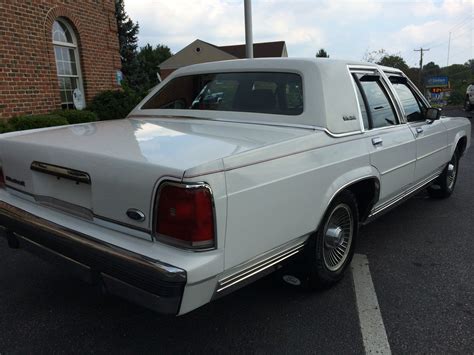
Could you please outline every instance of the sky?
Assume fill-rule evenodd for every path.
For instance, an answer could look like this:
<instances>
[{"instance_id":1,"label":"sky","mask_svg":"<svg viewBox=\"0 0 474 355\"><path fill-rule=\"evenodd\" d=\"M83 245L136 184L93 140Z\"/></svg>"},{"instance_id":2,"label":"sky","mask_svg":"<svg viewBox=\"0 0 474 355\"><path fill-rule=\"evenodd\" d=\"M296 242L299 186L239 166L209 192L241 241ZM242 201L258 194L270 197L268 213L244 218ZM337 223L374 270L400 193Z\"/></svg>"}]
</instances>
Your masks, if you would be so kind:
<instances>
[{"instance_id":1,"label":"sky","mask_svg":"<svg viewBox=\"0 0 474 355\"><path fill-rule=\"evenodd\" d=\"M443 67L448 63L449 32L451 32L449 64L461 64L474 57L474 0L305 0L252 0L253 42L260 42L285 40L290 57L313 57L320 48L324 48L332 58L341 59L362 60L367 52L383 49L389 53L402 56L410 66L418 66L420 53L413 50L420 47L431 49L424 53L424 64L431 61ZM154 45L161 44L168 45L174 54L197 38L216 45L243 44L245 40L243 0L125 0L125 8L129 16L140 25L139 45L143 46L148 43Z\"/></svg>"}]
</instances>

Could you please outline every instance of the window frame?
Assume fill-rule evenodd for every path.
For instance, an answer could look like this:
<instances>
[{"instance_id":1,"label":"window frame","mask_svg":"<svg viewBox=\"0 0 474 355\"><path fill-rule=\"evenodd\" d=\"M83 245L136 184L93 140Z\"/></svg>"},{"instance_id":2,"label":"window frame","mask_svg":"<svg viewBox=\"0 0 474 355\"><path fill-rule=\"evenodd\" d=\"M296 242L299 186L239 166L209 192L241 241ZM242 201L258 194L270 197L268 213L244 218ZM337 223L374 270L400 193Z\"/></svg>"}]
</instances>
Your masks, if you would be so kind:
<instances>
[{"instance_id":1,"label":"window frame","mask_svg":"<svg viewBox=\"0 0 474 355\"><path fill-rule=\"evenodd\" d=\"M225 74L290 74L300 76L302 105L301 111L297 114L269 113L265 112L235 111L231 110L227 111L211 110L196 110L202 112L210 111L213 112L223 112L237 114L267 115L271 116L292 117L300 118L305 114L307 107L306 101L305 82L304 83L305 78L302 72L290 70L223 70L221 71L214 71L190 73L180 75L170 78L160 89L155 92L150 93L150 96L145 97L143 101L142 101L137 109L145 111L162 110L162 108L143 108L147 103L166 89L172 81L185 77L212 74L212 75ZM169 109L171 110L188 111L193 111L193 109Z\"/></svg>"},{"instance_id":2,"label":"window frame","mask_svg":"<svg viewBox=\"0 0 474 355\"><path fill-rule=\"evenodd\" d=\"M79 51L79 45L77 36L76 32L68 20L64 18L58 17L53 22L51 29L51 34L52 40L51 40L54 58L55 61L56 75L58 82L58 90L60 98L61 108L63 109L72 109L67 106L72 105L75 110L74 104L74 100L71 102L63 102L61 98L61 88L59 85L59 78L75 78L77 81L77 88L79 88L82 94L85 99L85 93L83 83L83 77L81 67ZM75 63L76 67L76 75L66 75L58 73L56 53L55 50L56 47L71 49L73 50ZM55 22L59 23L66 27L70 34L71 35L72 43L67 42L55 41L53 34L53 27ZM64 104L66 108L63 107Z\"/></svg>"},{"instance_id":3,"label":"window frame","mask_svg":"<svg viewBox=\"0 0 474 355\"><path fill-rule=\"evenodd\" d=\"M400 77L406 79L406 85L411 92L414 96L419 106L422 105L427 109L431 107L430 103L428 101L421 93L413 82L411 82L409 78L403 74L398 72L391 72L387 71L383 73L385 73L388 78L393 77ZM395 88L391 82L393 89L397 96L397 100L399 104L405 120L407 124L424 122L426 119L414 121L408 121L406 112L403 105L400 100L399 96Z\"/></svg>"},{"instance_id":4,"label":"window frame","mask_svg":"<svg viewBox=\"0 0 474 355\"><path fill-rule=\"evenodd\" d=\"M379 70L377 67L365 66L349 66L349 72L354 85L354 93L358 107L360 124L363 132L382 130L394 128L407 123L405 119L404 112L400 107L400 103L398 97L394 91L394 89L389 83L388 78L383 71ZM381 88L387 99L394 113L394 116L397 122L393 125L378 127L373 128L373 122L366 95L356 74L371 75L375 75L379 77L377 81L381 84ZM357 91L358 89L363 99L363 103L367 112L369 128L365 128L363 121L362 113L360 109L360 104Z\"/></svg>"}]
</instances>

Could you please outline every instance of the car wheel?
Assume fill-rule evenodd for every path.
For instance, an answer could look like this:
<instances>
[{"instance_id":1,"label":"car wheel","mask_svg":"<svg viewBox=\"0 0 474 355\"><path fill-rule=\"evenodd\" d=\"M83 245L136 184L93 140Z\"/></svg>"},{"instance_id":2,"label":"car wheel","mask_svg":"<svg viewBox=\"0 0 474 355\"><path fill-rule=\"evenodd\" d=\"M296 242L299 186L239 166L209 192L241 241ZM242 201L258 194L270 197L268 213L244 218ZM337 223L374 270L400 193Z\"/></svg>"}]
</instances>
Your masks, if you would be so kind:
<instances>
[{"instance_id":1,"label":"car wheel","mask_svg":"<svg viewBox=\"0 0 474 355\"><path fill-rule=\"evenodd\" d=\"M471 105L469 97L466 97L464 104L464 107L465 111L469 111L468 112L472 110L472 105Z\"/></svg>"},{"instance_id":2,"label":"car wheel","mask_svg":"<svg viewBox=\"0 0 474 355\"><path fill-rule=\"evenodd\" d=\"M451 161L447 165L440 176L436 179L433 185L428 188L429 196L437 198L447 198L453 193L457 179L459 159L456 152L452 157Z\"/></svg>"},{"instance_id":3,"label":"car wheel","mask_svg":"<svg viewBox=\"0 0 474 355\"><path fill-rule=\"evenodd\" d=\"M310 237L305 256L305 272L304 285L311 289L315 289L328 288L341 279L350 263L354 252L355 243L358 232L359 220L358 209L356 200L353 194L349 191L342 191L331 203L322 221L318 230Z\"/></svg>"}]
</instances>

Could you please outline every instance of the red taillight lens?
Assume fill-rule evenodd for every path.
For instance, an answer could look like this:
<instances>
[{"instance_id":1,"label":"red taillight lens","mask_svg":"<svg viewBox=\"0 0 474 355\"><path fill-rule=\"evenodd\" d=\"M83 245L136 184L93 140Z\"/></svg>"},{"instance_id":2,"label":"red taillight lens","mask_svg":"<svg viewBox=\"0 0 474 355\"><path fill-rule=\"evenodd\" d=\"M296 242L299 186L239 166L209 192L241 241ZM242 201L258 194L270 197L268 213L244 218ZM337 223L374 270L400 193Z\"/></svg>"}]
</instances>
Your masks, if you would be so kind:
<instances>
[{"instance_id":1,"label":"red taillight lens","mask_svg":"<svg viewBox=\"0 0 474 355\"><path fill-rule=\"evenodd\" d=\"M199 185L188 185L170 184L166 183L160 187L158 204L156 209L155 230L158 238L181 245L194 248L209 248L215 246L213 201L211 191L207 186Z\"/></svg>"},{"instance_id":2,"label":"red taillight lens","mask_svg":"<svg viewBox=\"0 0 474 355\"><path fill-rule=\"evenodd\" d=\"M0 188L4 188L5 186L5 181L3 173L3 170L1 166L0 167Z\"/></svg>"}]
</instances>

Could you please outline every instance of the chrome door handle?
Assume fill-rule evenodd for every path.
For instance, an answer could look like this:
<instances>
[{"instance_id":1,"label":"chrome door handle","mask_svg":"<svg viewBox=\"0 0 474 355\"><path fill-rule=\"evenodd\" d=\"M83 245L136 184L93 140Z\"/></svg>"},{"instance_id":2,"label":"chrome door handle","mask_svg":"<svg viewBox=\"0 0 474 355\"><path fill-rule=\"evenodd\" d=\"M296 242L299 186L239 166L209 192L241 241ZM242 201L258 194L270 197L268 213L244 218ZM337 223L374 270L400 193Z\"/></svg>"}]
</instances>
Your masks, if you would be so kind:
<instances>
[{"instance_id":1,"label":"chrome door handle","mask_svg":"<svg viewBox=\"0 0 474 355\"><path fill-rule=\"evenodd\" d=\"M421 134L422 132L423 134L423 130L424 131L422 127L417 127L416 130L417 135Z\"/></svg>"},{"instance_id":2,"label":"chrome door handle","mask_svg":"<svg viewBox=\"0 0 474 355\"><path fill-rule=\"evenodd\" d=\"M381 146L383 142L382 138L378 137L374 137L376 138L372 138L372 144L375 146Z\"/></svg>"}]
</instances>

